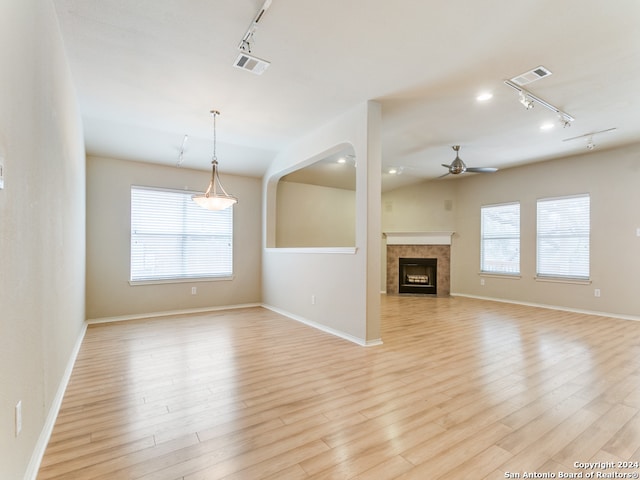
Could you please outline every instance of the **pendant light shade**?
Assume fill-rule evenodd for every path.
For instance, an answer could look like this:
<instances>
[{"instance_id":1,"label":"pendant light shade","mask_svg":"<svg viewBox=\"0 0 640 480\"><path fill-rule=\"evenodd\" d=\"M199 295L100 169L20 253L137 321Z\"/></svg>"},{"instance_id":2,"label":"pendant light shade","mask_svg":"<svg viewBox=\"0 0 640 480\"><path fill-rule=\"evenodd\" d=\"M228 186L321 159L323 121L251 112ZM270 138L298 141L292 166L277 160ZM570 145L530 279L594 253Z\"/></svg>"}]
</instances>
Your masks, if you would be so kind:
<instances>
[{"instance_id":1,"label":"pendant light shade","mask_svg":"<svg viewBox=\"0 0 640 480\"><path fill-rule=\"evenodd\" d=\"M210 182L206 191L202 194L193 195L192 198L198 205L209 210L223 210L237 203L238 199L225 191L220 181L218 173L218 163L216 155L216 118L221 112L212 109L211 113L214 119L214 144L212 162L212 174Z\"/></svg>"}]
</instances>

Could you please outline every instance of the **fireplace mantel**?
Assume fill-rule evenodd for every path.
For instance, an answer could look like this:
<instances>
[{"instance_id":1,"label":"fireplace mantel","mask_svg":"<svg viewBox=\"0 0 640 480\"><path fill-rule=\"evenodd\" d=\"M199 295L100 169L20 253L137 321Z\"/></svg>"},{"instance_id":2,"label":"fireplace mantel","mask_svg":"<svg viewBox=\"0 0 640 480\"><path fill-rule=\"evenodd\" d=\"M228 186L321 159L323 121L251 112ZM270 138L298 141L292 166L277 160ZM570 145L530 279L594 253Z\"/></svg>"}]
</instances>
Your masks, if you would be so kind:
<instances>
[{"instance_id":1,"label":"fireplace mantel","mask_svg":"<svg viewBox=\"0 0 640 480\"><path fill-rule=\"evenodd\" d=\"M451 239L454 232L452 231L443 231L437 232L431 231L433 232L383 232L387 240L387 245L451 245Z\"/></svg>"}]
</instances>

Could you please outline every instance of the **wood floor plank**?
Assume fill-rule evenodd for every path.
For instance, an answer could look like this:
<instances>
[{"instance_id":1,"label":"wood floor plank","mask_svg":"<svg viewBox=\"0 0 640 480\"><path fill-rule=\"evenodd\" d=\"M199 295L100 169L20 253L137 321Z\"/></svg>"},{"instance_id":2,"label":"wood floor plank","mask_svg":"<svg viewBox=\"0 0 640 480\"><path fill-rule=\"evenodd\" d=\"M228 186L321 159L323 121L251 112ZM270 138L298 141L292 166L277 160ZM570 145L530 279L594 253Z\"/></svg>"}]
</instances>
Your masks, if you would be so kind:
<instances>
[{"instance_id":1,"label":"wood floor plank","mask_svg":"<svg viewBox=\"0 0 640 480\"><path fill-rule=\"evenodd\" d=\"M122 458L135 452L143 451L155 445L152 437L148 437L137 441L129 442L122 440L114 446L104 447L97 451L92 452L82 449L82 454L71 458L63 457L58 461L51 462L48 466L40 469L38 478L46 479L55 478L82 478L86 476L90 479L96 467L104 462ZM103 467L99 466L98 471Z\"/></svg>"},{"instance_id":2,"label":"wood floor plank","mask_svg":"<svg viewBox=\"0 0 640 480\"><path fill-rule=\"evenodd\" d=\"M250 467L238 471L224 477L224 480L241 480L252 479L259 480L279 473L284 474L286 470L296 467L300 468L302 463L307 459L319 454L328 450L327 445L319 441L315 441L295 447L281 454L277 455L255 464ZM303 469L301 473L296 470L296 476L302 473L307 476ZM203 478L212 478L208 472ZM283 479L289 477L279 477Z\"/></svg>"},{"instance_id":3,"label":"wood floor plank","mask_svg":"<svg viewBox=\"0 0 640 480\"><path fill-rule=\"evenodd\" d=\"M178 463L190 452L199 445L196 436L192 434L169 442L132 453L124 457L113 458L101 463L97 463L83 471L86 477L95 480L123 480L133 478L138 478L149 472L162 472L163 478L180 478L182 474L174 475L169 468Z\"/></svg>"},{"instance_id":4,"label":"wood floor plank","mask_svg":"<svg viewBox=\"0 0 640 480\"><path fill-rule=\"evenodd\" d=\"M300 466L297 464L290 467L286 468L271 475L264 477L263 480L281 480L285 479L290 480L304 480L308 478L308 476Z\"/></svg>"},{"instance_id":5,"label":"wood floor plank","mask_svg":"<svg viewBox=\"0 0 640 480\"><path fill-rule=\"evenodd\" d=\"M360 474L354 477L354 480L392 480L412 469L415 466L399 455L396 455L382 462Z\"/></svg>"},{"instance_id":6,"label":"wood floor plank","mask_svg":"<svg viewBox=\"0 0 640 480\"><path fill-rule=\"evenodd\" d=\"M570 444L594 422L598 419L598 415L582 408L568 418L558 422L556 426L550 429L543 435L530 442L508 461L503 464L500 468L503 472L535 472L555 455ZM496 442L499 446L505 443L504 438ZM508 444L503 447L508 451Z\"/></svg>"},{"instance_id":7,"label":"wood floor plank","mask_svg":"<svg viewBox=\"0 0 640 480\"><path fill-rule=\"evenodd\" d=\"M415 455L411 456L414 460L409 459L412 463L417 464L415 468L398 477L399 480L406 480L420 478L436 479L441 477L458 478L449 476L449 472L456 469L464 462L474 458L481 458L483 451L486 456L487 447L505 452L494 444L507 433L510 429L501 423L497 422L477 431L473 434L450 443L444 451L440 445L435 444L439 439L434 436L434 444L426 446L430 451L423 456L418 463ZM512 455L508 454L503 459L508 458ZM406 453L402 456L407 458Z\"/></svg>"},{"instance_id":8,"label":"wood floor plank","mask_svg":"<svg viewBox=\"0 0 640 480\"><path fill-rule=\"evenodd\" d=\"M544 469L574 471L573 461L640 460L640 322L458 297L381 296L383 345L364 348L258 307L200 314L171 316L89 326L82 345L37 479L163 480L328 479L413 479L461 478L495 480L508 473Z\"/></svg>"},{"instance_id":9,"label":"wood floor plank","mask_svg":"<svg viewBox=\"0 0 640 480\"><path fill-rule=\"evenodd\" d=\"M608 442L604 445L603 450L623 460L629 460L635 451L635 446L640 445L640 413L636 413L616 434L611 437Z\"/></svg>"},{"instance_id":10,"label":"wood floor plank","mask_svg":"<svg viewBox=\"0 0 640 480\"><path fill-rule=\"evenodd\" d=\"M602 442L607 438L618 438L618 433L632 418L638 414L638 410L621 404L614 406L592 424L569 444L559 452L552 457L556 462L566 465L570 465L578 458L582 456L590 458L601 449L606 443Z\"/></svg>"},{"instance_id":11,"label":"wood floor plank","mask_svg":"<svg viewBox=\"0 0 640 480\"><path fill-rule=\"evenodd\" d=\"M455 466L446 472L435 478L470 479L475 479L484 478L488 473L493 471L507 460L512 457L511 453L495 445L491 445L490 447L483 451L472 456L468 459L463 461L460 465Z\"/></svg>"},{"instance_id":12,"label":"wood floor plank","mask_svg":"<svg viewBox=\"0 0 640 480\"><path fill-rule=\"evenodd\" d=\"M577 412L582 409L590 411L584 407L589 403L587 399L581 398L573 395L555 405L552 405L540 415L532 419L528 422L499 441L498 445L514 454L516 454L526 449L557 427L559 423L571 417ZM594 421L598 418L597 414L593 413L592 417Z\"/></svg>"},{"instance_id":13,"label":"wood floor plank","mask_svg":"<svg viewBox=\"0 0 640 480\"><path fill-rule=\"evenodd\" d=\"M374 424L362 429L362 434L348 442L301 462L301 466L309 475L320 478L349 478L365 471L388 458L399 454L403 451L417 444L444 432L443 428L431 422L426 422L420 418L415 418L411 421L404 423L401 428L403 432L402 436L395 436L392 430L379 427ZM381 437L387 439L381 441Z\"/></svg>"}]
</instances>

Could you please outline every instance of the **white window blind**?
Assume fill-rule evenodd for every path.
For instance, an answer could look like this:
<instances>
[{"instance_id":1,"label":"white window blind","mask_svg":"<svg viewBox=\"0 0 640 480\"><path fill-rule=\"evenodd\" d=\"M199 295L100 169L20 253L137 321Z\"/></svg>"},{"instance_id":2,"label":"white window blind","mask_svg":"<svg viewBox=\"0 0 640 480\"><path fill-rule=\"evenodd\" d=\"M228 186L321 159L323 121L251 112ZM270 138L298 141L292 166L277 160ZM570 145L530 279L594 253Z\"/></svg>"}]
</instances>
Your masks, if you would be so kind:
<instances>
[{"instance_id":1,"label":"white window blind","mask_svg":"<svg viewBox=\"0 0 640 480\"><path fill-rule=\"evenodd\" d=\"M131 272L130 281L143 281L223 277L231 277L233 270L233 208L213 212L200 207L191 199L193 192L157 189L147 187L131 186L131 255L130 260Z\"/></svg>"},{"instance_id":2,"label":"white window blind","mask_svg":"<svg viewBox=\"0 0 640 480\"><path fill-rule=\"evenodd\" d=\"M481 272L514 275L520 273L520 203L511 203L507 204L481 206Z\"/></svg>"},{"instance_id":3,"label":"white window blind","mask_svg":"<svg viewBox=\"0 0 640 480\"><path fill-rule=\"evenodd\" d=\"M540 199L537 203L537 276L542 277L552 277L572 279L589 279L590 271L590 195L580 195L578 196Z\"/></svg>"}]
</instances>

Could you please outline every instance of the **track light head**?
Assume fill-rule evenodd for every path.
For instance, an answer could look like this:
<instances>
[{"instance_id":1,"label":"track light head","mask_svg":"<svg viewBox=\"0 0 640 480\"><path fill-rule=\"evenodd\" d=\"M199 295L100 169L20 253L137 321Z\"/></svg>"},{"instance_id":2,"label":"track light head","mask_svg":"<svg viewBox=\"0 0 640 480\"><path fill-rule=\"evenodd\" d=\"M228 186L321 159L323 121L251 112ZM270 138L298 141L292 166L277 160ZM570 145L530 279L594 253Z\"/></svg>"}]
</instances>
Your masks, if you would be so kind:
<instances>
[{"instance_id":1,"label":"track light head","mask_svg":"<svg viewBox=\"0 0 640 480\"><path fill-rule=\"evenodd\" d=\"M528 110L532 109L534 106L534 101L527 95L523 92L521 91L519 95L519 100L522 105Z\"/></svg>"},{"instance_id":2,"label":"track light head","mask_svg":"<svg viewBox=\"0 0 640 480\"><path fill-rule=\"evenodd\" d=\"M560 124L563 128L567 128L571 126L571 122L573 121L573 117L570 117L561 113L558 117L558 120Z\"/></svg>"}]
</instances>

